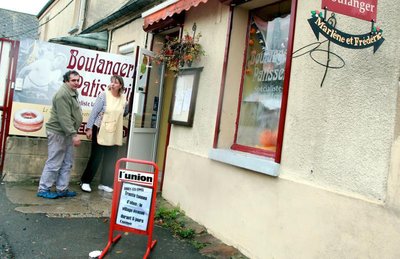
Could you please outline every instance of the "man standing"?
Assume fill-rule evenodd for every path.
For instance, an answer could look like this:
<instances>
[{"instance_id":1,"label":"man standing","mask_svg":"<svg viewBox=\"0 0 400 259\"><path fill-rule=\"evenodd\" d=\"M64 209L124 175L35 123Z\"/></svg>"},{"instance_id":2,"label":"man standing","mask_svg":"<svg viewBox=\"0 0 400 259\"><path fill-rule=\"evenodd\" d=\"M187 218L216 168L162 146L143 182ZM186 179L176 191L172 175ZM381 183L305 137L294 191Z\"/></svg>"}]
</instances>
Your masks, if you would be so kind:
<instances>
[{"instance_id":1,"label":"man standing","mask_svg":"<svg viewBox=\"0 0 400 259\"><path fill-rule=\"evenodd\" d=\"M73 163L73 146L80 146L80 139L77 132L82 122L82 113L79 105L77 88L79 87L79 74L75 71L69 71L63 75L63 84L53 98L52 103L52 107L49 121L46 124L46 131L48 139L48 158L45 164L40 180L37 196L44 198L53 199L61 197L72 197L76 196L76 192L70 191L68 189L70 177L70 173ZM49 191L55 182L56 192Z\"/></svg>"}]
</instances>

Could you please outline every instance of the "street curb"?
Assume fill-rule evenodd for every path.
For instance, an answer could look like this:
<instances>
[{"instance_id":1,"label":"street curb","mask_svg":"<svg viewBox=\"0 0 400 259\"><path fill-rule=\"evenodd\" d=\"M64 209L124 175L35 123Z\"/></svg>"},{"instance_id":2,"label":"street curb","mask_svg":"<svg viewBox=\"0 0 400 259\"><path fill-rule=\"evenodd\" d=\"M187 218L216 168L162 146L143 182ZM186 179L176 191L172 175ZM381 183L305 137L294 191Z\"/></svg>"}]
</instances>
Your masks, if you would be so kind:
<instances>
[{"instance_id":1,"label":"street curb","mask_svg":"<svg viewBox=\"0 0 400 259\"><path fill-rule=\"evenodd\" d=\"M238 249L232 246L225 244L220 240L208 233L206 228L190 218L183 213L180 213L178 218L176 220L187 229L192 229L194 232L194 237L191 239L187 239L179 238L193 244L191 241L195 242L202 245L202 248L198 251L203 255L211 258L224 259L248 259L248 257L244 256ZM158 193L157 198L156 210L163 208L170 210L177 209L181 209L172 205L159 194ZM155 224L161 227L165 227L156 220L155 219Z\"/></svg>"}]
</instances>

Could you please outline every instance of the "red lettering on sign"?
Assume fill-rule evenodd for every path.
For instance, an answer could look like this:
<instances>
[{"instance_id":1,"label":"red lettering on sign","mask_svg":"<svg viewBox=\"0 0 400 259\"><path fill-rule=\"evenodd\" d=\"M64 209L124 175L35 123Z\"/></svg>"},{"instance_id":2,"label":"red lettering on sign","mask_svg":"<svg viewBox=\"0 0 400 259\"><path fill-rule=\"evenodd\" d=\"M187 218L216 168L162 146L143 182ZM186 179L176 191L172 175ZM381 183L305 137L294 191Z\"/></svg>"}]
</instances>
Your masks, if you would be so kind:
<instances>
[{"instance_id":1,"label":"red lettering on sign","mask_svg":"<svg viewBox=\"0 0 400 259\"><path fill-rule=\"evenodd\" d=\"M377 13L377 0L322 0L321 8L326 8L330 11L339 13L360 19L370 21L376 21Z\"/></svg>"}]
</instances>

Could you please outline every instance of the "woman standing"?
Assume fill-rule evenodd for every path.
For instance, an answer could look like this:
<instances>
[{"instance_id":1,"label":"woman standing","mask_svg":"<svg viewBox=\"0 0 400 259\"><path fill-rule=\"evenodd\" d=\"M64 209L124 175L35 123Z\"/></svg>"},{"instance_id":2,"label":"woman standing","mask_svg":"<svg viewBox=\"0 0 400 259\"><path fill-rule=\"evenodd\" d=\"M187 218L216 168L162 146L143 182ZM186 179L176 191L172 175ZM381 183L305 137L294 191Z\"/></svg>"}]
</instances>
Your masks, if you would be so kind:
<instances>
[{"instance_id":1,"label":"woman standing","mask_svg":"<svg viewBox=\"0 0 400 259\"><path fill-rule=\"evenodd\" d=\"M122 146L123 130L123 116L127 115L128 111L127 107L126 96L123 94L124 90L124 83L121 76L115 75L111 77L111 83L106 91L100 94L97 98L88 120L86 127L86 134L87 138L92 140L91 150L91 154L85 170L81 178L81 189L86 192L91 192L90 185L98 169L102 161L102 168L99 189L108 192L113 192L114 169L118 153L118 146Z\"/></svg>"}]
</instances>

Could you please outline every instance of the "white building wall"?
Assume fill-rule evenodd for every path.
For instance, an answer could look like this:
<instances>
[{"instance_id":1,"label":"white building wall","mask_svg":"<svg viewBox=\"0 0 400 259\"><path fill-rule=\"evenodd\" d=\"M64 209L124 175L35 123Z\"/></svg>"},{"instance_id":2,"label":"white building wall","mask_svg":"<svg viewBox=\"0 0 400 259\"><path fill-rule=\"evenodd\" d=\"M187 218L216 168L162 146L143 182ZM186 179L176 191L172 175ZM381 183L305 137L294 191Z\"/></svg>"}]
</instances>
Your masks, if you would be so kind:
<instances>
[{"instance_id":1,"label":"white building wall","mask_svg":"<svg viewBox=\"0 0 400 259\"><path fill-rule=\"evenodd\" d=\"M118 54L118 47L128 43L134 42L138 46L145 47L146 32L144 32L142 28L143 24L143 19L137 19L126 25L122 27L111 30L110 52ZM148 44L150 44L150 40Z\"/></svg>"},{"instance_id":2,"label":"white building wall","mask_svg":"<svg viewBox=\"0 0 400 259\"><path fill-rule=\"evenodd\" d=\"M103 19L107 17L117 11L125 4L130 0L115 0L111 1L103 0L87 0L87 15L85 18L85 28L87 28L93 25Z\"/></svg>"},{"instance_id":3,"label":"white building wall","mask_svg":"<svg viewBox=\"0 0 400 259\"><path fill-rule=\"evenodd\" d=\"M399 54L397 46L399 37L397 25L400 21L394 10L400 8L393 3L378 3L378 25L384 30L383 35L386 39L378 51L374 54L372 48L354 50L331 44L331 51L344 59L346 65L341 69L329 69L323 86L319 87L326 69L312 61L309 55L293 59L282 158L281 176L302 180L321 187L342 192L349 192L378 200L385 200L391 148L394 139L394 127L396 119L399 72ZM317 41L307 21L310 16L310 11L318 7L318 1L299 1L298 8L294 49L295 50ZM371 30L371 23L337 14L337 29L352 34L364 34ZM326 62L326 53L314 53L320 62ZM332 65L337 65L340 61L331 55ZM327 43L323 43L320 48L327 50ZM320 41L326 40L321 34Z\"/></svg>"},{"instance_id":4,"label":"white building wall","mask_svg":"<svg viewBox=\"0 0 400 259\"><path fill-rule=\"evenodd\" d=\"M201 62L194 66L204 66L203 70L200 75L199 87L196 100L196 106L193 127L172 126L170 141L170 147L196 154L200 156L206 157L213 142L214 136L214 128L220 88L224 54L227 29L228 15L226 6L222 6L216 1L209 1L206 5L202 4L186 14L184 32L187 31L191 36L193 23L195 22L197 27L196 34L201 33L201 37L199 43L202 44L206 52L205 56L201 58ZM221 12L223 8L226 12Z\"/></svg>"},{"instance_id":5,"label":"white building wall","mask_svg":"<svg viewBox=\"0 0 400 259\"><path fill-rule=\"evenodd\" d=\"M39 39L43 41L47 41L52 38L63 36L67 36L69 31L76 26L77 22L74 18L75 6L77 4L74 0L71 4L69 0L58 0L53 3L39 18L39 24L41 25L39 28L40 37ZM58 26L52 26L56 24Z\"/></svg>"},{"instance_id":6,"label":"white building wall","mask_svg":"<svg viewBox=\"0 0 400 259\"><path fill-rule=\"evenodd\" d=\"M320 85L325 69L313 62L308 55L293 59L280 176L275 178L211 160L206 156L212 145L219 91L220 71L223 61L223 52L209 53L220 46L224 46L227 27L228 8L219 6L214 0L189 11L185 24L196 22L203 35L202 43L207 51L200 82L193 128L173 126L167 156L163 193L164 197L184 210L186 214L202 224L213 234L227 243L237 247L251 258L400 258L400 216L399 177L400 173L399 144L393 144L397 136L398 125L399 50L397 46L400 36L397 27L399 6L393 2L378 2L378 26L383 28L386 41L374 55L372 49L352 50L331 44L331 50L345 60L347 66L338 70L329 70L323 86ZM320 0L299 1L294 50L317 41L307 21L311 10L320 9ZM370 23L338 14L337 29L354 34L363 34L370 30ZM219 14L222 22L216 23ZM325 61L325 55L318 55Z\"/></svg>"},{"instance_id":7,"label":"white building wall","mask_svg":"<svg viewBox=\"0 0 400 259\"><path fill-rule=\"evenodd\" d=\"M117 0L111 1L103 0L75 0L71 2L70 0L55 0L52 4L39 18L39 24L41 24L39 31L40 33L40 40L47 41L53 38L64 36L74 35L80 33L80 29L84 29L89 27L100 21L120 9L123 4L127 3L128 0ZM83 18L79 16L82 1L84 1L85 9L85 14ZM83 20L82 28L78 28L79 30L70 31L79 25L79 18ZM49 25L45 25L48 21Z\"/></svg>"},{"instance_id":8,"label":"white building wall","mask_svg":"<svg viewBox=\"0 0 400 259\"><path fill-rule=\"evenodd\" d=\"M398 246L400 239L400 223L399 214L381 204L372 203L361 199L357 199L294 181L266 176L244 170L171 148L168 151L166 174L163 191L163 196L185 211L187 215L206 227L208 231L226 243L235 246L250 258L258 259L277 258L301 259L320 258L378 258L393 259L400 258L400 250Z\"/></svg>"}]
</instances>

